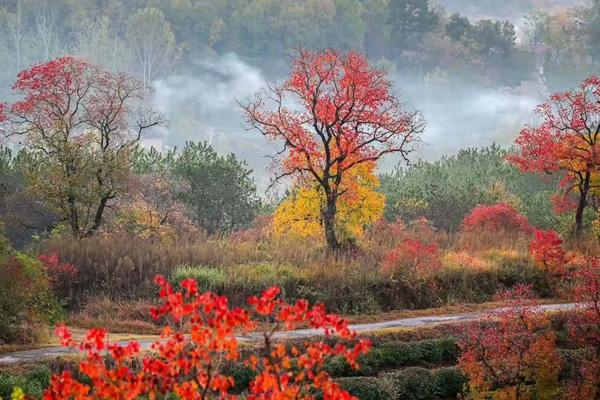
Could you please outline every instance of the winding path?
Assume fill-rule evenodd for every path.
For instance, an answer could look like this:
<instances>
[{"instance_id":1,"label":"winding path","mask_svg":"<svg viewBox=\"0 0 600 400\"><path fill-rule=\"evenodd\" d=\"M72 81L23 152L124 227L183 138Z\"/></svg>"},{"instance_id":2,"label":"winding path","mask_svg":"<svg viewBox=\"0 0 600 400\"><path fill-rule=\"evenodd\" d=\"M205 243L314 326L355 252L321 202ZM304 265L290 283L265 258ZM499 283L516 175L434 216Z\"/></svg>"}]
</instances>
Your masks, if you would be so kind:
<instances>
[{"instance_id":1,"label":"winding path","mask_svg":"<svg viewBox=\"0 0 600 400\"><path fill-rule=\"evenodd\" d=\"M489 311L481 311L447 315L405 318L380 322L359 324L350 325L350 328L358 332L366 332L398 327L413 328L423 327L446 323L456 323L476 320L490 314L501 312L502 308ZM51 347L10 353L0 356L0 365L25 362L33 362L75 354L77 354L78 350L66 347ZM283 331L275 334L275 339L301 339L318 336L322 334L322 330L314 329L300 329L291 331ZM540 308L546 312L568 311L575 308L578 304L572 303L565 304L551 304L541 305ZM242 341L254 341L262 339L262 334L258 333L253 333L237 337ZM155 340L139 340L142 349L149 349L151 345ZM121 344L125 344L128 342L116 342Z\"/></svg>"}]
</instances>

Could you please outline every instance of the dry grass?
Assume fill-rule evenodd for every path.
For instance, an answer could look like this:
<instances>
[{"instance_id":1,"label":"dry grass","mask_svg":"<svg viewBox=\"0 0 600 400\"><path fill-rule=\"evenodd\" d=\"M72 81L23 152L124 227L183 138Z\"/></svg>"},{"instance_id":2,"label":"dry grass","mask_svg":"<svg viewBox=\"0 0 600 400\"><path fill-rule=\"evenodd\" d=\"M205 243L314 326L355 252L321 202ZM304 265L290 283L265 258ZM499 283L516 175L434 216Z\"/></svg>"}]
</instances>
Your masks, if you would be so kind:
<instances>
[{"instance_id":1,"label":"dry grass","mask_svg":"<svg viewBox=\"0 0 600 400\"><path fill-rule=\"evenodd\" d=\"M70 319L79 326L91 326L99 321L119 332L134 330L147 333L156 333L156 326L147 317L148 302L155 302L158 294L153 279L156 274L165 275L175 282L188 277L199 279L201 288L229 296L233 305L244 305L248 297L274 285L280 286L287 301L294 301L299 298L325 303L330 311L350 315L380 314L395 310L418 309L465 303L479 303L489 301L498 289L520 283L532 284L542 297L554 296L555 292L541 271L531 263L524 239L505 237L493 247L474 249L461 247L461 238L437 232L425 223L417 223L407 227L396 224L383 224L368 231L356 249L338 253L328 252L320 242L280 240L260 236L249 238L241 236L219 239L178 242L168 244L117 236L94 237L81 240L54 239L45 244L45 252L57 251L64 261L73 263L80 271L79 281L74 283L71 309L81 310ZM395 281L381 271L380 264L390 249L405 237L440 243L442 250L442 268L429 277L427 282ZM113 303L126 302L126 306L103 304L103 301Z\"/></svg>"}]
</instances>

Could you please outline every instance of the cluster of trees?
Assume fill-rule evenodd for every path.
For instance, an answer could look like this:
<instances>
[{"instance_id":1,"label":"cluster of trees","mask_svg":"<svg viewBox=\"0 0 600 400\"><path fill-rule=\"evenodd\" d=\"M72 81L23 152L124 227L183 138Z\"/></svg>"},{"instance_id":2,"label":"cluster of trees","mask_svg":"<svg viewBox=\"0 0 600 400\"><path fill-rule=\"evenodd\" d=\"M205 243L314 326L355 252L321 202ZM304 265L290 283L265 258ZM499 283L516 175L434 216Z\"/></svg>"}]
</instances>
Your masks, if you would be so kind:
<instances>
[{"instance_id":1,"label":"cluster of trees","mask_svg":"<svg viewBox=\"0 0 600 400\"><path fill-rule=\"evenodd\" d=\"M531 46L517 46L515 28L511 22L486 19L472 21L458 13L450 15L427 0L348 0L307 1L276 0L243 2L198 0L181 2L170 2L114 0L107 4L93 0L78 1L62 0L55 1L11 0L0 5L0 55L7 63L0 78L3 84L9 84L15 73L35 62L46 61L66 53L79 55L108 68L137 74L144 85L176 70L182 71L194 69L194 60L207 55L234 52L267 68L279 70L290 50L298 46L314 49L333 47L363 51L372 59L385 59L423 73L439 68L456 72L465 69L465 61L468 73L476 73L495 83L516 83L534 71L533 59L540 55L537 45L546 44L551 50L544 53L547 60L546 70L562 77L567 72L580 71L597 61L600 54L594 37L600 26L600 6L596 1L589 8L580 8L571 13L552 16L541 13L532 14L528 20L527 41Z\"/></svg>"},{"instance_id":2,"label":"cluster of trees","mask_svg":"<svg viewBox=\"0 0 600 400\"><path fill-rule=\"evenodd\" d=\"M77 238L95 235L104 224L111 209L116 215L116 222L136 231L143 230L147 236L170 221L170 215L178 201L184 205L179 214L186 215L209 234L228 232L247 225L253 220L260 205L250 170L232 155L219 157L209 145L188 143L180 154L173 151L163 156L155 152L146 154L139 150L138 143L146 131L163 123L162 115L147 107L147 87L140 81L122 73L112 73L86 61L71 57L62 57L20 72L13 88L20 98L14 103L2 106L0 119L4 119L4 135L22 138L25 148L14 157L9 149L1 149L0 182L3 188L0 210L12 233L19 235L19 227L44 230L60 222ZM129 216L120 214L120 209L129 209Z\"/></svg>"},{"instance_id":3,"label":"cluster of trees","mask_svg":"<svg viewBox=\"0 0 600 400\"><path fill-rule=\"evenodd\" d=\"M527 216L533 225L540 227L557 227L561 222L553 212L550 198L554 192L560 178L551 176L543 177L530 173L522 173L505 160L511 152L496 145L478 149L465 149L450 157L444 157L434 162L418 161L408 166L399 166L395 170L381 175L381 189L387 200L385 215L388 220L402 219L407 222L423 215L438 228L451 232L458 230L465 216L478 205L506 202L514 206Z\"/></svg>"},{"instance_id":4,"label":"cluster of trees","mask_svg":"<svg viewBox=\"0 0 600 400\"><path fill-rule=\"evenodd\" d=\"M339 248L385 214L387 220L427 218L437 227L451 232L461 226L464 216L477 205L505 203L523 212L536 227L557 229L563 233L561 213L574 213L574 234L580 237L589 218L598 220L600 82L593 75L572 91L556 93L537 109L541 123L523 129L516 141L517 148L510 153L495 146L478 150L466 150L433 163L421 162L382 176L382 186L374 171L381 157L395 152L406 159L418 141L424 123L420 113L408 109L394 96L385 70L371 67L366 57L355 52L298 50L288 79L241 105L249 126L281 146L273 157L274 180L291 179L292 191L274 213L273 232L283 235L291 233L301 237L324 235L330 248ZM0 154L0 183L3 188L0 209L14 240L24 237L22 228L44 230L59 224L79 238L93 235L100 230L123 230L144 237L174 238L186 228L200 228L209 235L228 233L250 226L262 208L249 168L233 155L220 156L206 143L187 143L181 151L172 150L164 154L140 150L137 144L146 131L164 123L162 115L147 107L148 89L141 81L73 57L62 57L20 72L13 87L20 99L1 108L5 134L23 138L24 149L15 156L5 148Z\"/></svg>"},{"instance_id":5,"label":"cluster of trees","mask_svg":"<svg viewBox=\"0 0 600 400\"><path fill-rule=\"evenodd\" d=\"M109 232L125 232L141 238L173 239L179 234L186 233L216 235L224 234L250 226L265 206L259 197L249 168L232 154L220 156L209 144L189 142L180 150L174 149L165 154L158 153L153 149L146 151L137 146L131 155L131 161L123 178L123 190L108 202L98 230ZM59 232L66 231L80 237L86 235L82 230L72 231L71 215L51 205L60 200L59 193L38 193L40 181L45 179L38 175L39 171L50 167L50 161L25 148L16 153L7 148L2 148L0 175L0 184L3 190L0 199L0 216L5 226L6 234L17 247L29 242L32 236L52 231ZM75 203L94 198L94 191L85 187L72 187L82 198L77 197ZM64 176L53 176L54 183L67 183ZM34 165L30 161L35 157L39 164Z\"/></svg>"},{"instance_id":6,"label":"cluster of trees","mask_svg":"<svg viewBox=\"0 0 600 400\"><path fill-rule=\"evenodd\" d=\"M177 208L177 203L183 204L186 216L210 235L228 233L247 227L254 222L255 217L264 207L258 195L251 172L244 161L238 160L234 154L220 155L206 142L197 143L189 142L180 151L174 149L162 154L153 149L148 151L138 150L134 156L133 169L137 175L161 181L166 192L162 197L152 202L156 206L160 205L165 209L164 214ZM158 192L155 184L151 189L156 197Z\"/></svg>"}]
</instances>

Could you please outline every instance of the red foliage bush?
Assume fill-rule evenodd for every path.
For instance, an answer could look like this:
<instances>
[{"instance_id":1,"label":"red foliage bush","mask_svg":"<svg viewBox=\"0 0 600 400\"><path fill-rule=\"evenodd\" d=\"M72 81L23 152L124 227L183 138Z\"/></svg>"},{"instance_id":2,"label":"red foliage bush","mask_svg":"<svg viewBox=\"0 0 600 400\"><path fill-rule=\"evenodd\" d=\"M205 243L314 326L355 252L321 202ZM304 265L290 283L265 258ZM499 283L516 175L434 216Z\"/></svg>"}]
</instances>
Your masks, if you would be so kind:
<instances>
[{"instance_id":1,"label":"red foliage bush","mask_svg":"<svg viewBox=\"0 0 600 400\"><path fill-rule=\"evenodd\" d=\"M534 239L530 242L529 251L535 262L543 267L547 272L554 273L559 273L563 272L567 259L566 253L562 246L563 241L554 230L534 230Z\"/></svg>"},{"instance_id":2,"label":"red foliage bush","mask_svg":"<svg viewBox=\"0 0 600 400\"><path fill-rule=\"evenodd\" d=\"M306 344L302 351L296 347L274 342L276 332L282 328L293 329L299 324L306 324L313 328L322 329L326 335L337 334L345 339L355 339L355 333L349 330L347 321L335 315L326 313L323 305L310 306L304 299L290 305L279 298L280 288L273 287L263 292L261 296L249 298L250 311L239 308L230 308L227 298L209 292L199 293L196 281L189 279L182 282L183 292L176 292L162 276L155 278L160 287L161 305L153 310L153 316L157 318L168 316L174 321L174 328L166 327L161 339L152 345L153 353L141 357L139 343L131 342L125 346L117 344L105 345L106 331L99 329L91 329L81 344L75 343L64 325L56 330L64 345L75 346L86 352L87 356L80 364L79 370L90 378L90 384L78 382L69 371L53 376L49 387L44 394L44 399L126 399L144 396L157 399L172 393L183 399L236 399L229 392L234 384L233 378L220 370L224 360L237 360L240 356L236 334L257 328L259 320L264 327L262 356L251 356L245 364L256 372L256 376L250 385L249 400L315 399L315 391L320 391L324 399L355 399L341 389L324 369L325 362L331 357L342 356L354 367L358 367L356 359L370 349L370 343L362 339L350 347L343 344L329 345L322 341ZM103 350L109 354L114 362L106 363L102 354ZM137 358L142 358L136 363L132 362Z\"/></svg>"},{"instance_id":3,"label":"red foliage bush","mask_svg":"<svg viewBox=\"0 0 600 400\"><path fill-rule=\"evenodd\" d=\"M381 268L383 273L391 274L394 278L405 277L412 281L430 277L432 273L441 268L441 264L439 254L439 247L435 244L427 245L420 241L411 239L405 239L402 243L387 253L382 263Z\"/></svg>"},{"instance_id":4,"label":"red foliage bush","mask_svg":"<svg viewBox=\"0 0 600 400\"><path fill-rule=\"evenodd\" d=\"M488 398L513 400L534 398L543 399L556 399L559 391L558 375L560 360L555 344L555 337L550 327L550 322L534 300L528 286L518 286L513 289L502 293L499 297L504 301L505 308L498 314L488 316L487 321L465 325L463 336L459 343L462 353L459 359L459 368L463 370L469 379L468 389L473 398Z\"/></svg>"},{"instance_id":5,"label":"red foliage bush","mask_svg":"<svg viewBox=\"0 0 600 400\"><path fill-rule=\"evenodd\" d=\"M533 232L533 228L526 217L522 215L511 205L507 203L502 202L492 205L481 205L473 209L463 220L463 225L466 230L497 231L499 230L523 232L528 234Z\"/></svg>"},{"instance_id":6,"label":"red foliage bush","mask_svg":"<svg viewBox=\"0 0 600 400\"><path fill-rule=\"evenodd\" d=\"M579 351L577 376L571 381L567 390L568 399L596 399L600 397L600 356L600 257L588 257L586 266L580 268L573 273L574 288L573 292L574 298L579 304L578 312L572 314L569 326L569 334L572 340L582 346L583 351Z\"/></svg>"},{"instance_id":7,"label":"red foliage bush","mask_svg":"<svg viewBox=\"0 0 600 400\"><path fill-rule=\"evenodd\" d=\"M61 263L60 256L56 253L53 253L45 255L39 255L38 260L42 263L50 281L52 287L56 294L62 297L70 296L72 285L77 279L79 275L79 271L72 263Z\"/></svg>"}]
</instances>

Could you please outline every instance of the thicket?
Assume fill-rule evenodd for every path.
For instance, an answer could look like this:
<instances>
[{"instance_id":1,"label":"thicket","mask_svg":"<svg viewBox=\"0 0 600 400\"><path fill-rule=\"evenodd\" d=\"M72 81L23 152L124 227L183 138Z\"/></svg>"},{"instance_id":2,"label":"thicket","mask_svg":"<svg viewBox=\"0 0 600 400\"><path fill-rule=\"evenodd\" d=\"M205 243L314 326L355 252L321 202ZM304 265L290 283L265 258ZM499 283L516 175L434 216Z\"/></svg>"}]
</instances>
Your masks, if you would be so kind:
<instances>
[{"instance_id":1,"label":"thicket","mask_svg":"<svg viewBox=\"0 0 600 400\"><path fill-rule=\"evenodd\" d=\"M496 145L487 147L461 150L456 155L443 157L436 162L419 161L408 167L398 167L395 171L381 175L381 190L386 196L385 216L389 220L399 219L409 221L422 215L432 222L435 227L451 232L459 229L465 216L477 206L502 202L509 203L529 219L530 223L539 228L561 228L561 220L555 214L550 200L561 177L541 177L536 174L521 172L504 158L511 152Z\"/></svg>"},{"instance_id":2,"label":"thicket","mask_svg":"<svg viewBox=\"0 0 600 400\"><path fill-rule=\"evenodd\" d=\"M52 291L49 277L41 262L25 254L17 252L11 248L3 234L2 225L0 225L0 343L28 343L37 341L48 336L48 325L58 320L62 315L61 308Z\"/></svg>"},{"instance_id":3,"label":"thicket","mask_svg":"<svg viewBox=\"0 0 600 400\"><path fill-rule=\"evenodd\" d=\"M509 287L517 283L532 284L540 296L549 297L557 294L549 276L527 254L528 240L522 240L518 247L508 248L499 247L467 252L449 242L444 244L440 256L441 266L422 278L390 279L389 274L380 268L388 253L403 235L416 235L416 231L409 229L402 234L390 235L391 224L384 223L389 234L368 236L360 242L361 250L335 256L327 254L322 247L309 241L272 240L266 237L238 241L232 238L203 240L194 242L161 243L124 236L102 236L73 241L66 238L58 238L47 241L39 251L45 254L59 253L63 262L72 264L78 268L78 278L72 288L71 305L77 309L92 298L107 298L117 301L148 299L155 297L156 290L152 280L155 274L165 274L174 284L191 277L198 280L200 288L227 295L236 304L243 303L248 295L274 285L280 286L287 299L305 298L326 303L334 311L348 313L374 313L396 309L429 307L458 302L480 302L490 300L499 288Z\"/></svg>"}]
</instances>

